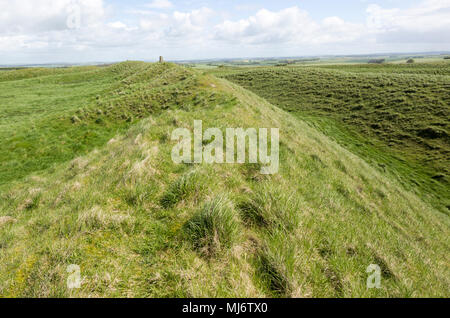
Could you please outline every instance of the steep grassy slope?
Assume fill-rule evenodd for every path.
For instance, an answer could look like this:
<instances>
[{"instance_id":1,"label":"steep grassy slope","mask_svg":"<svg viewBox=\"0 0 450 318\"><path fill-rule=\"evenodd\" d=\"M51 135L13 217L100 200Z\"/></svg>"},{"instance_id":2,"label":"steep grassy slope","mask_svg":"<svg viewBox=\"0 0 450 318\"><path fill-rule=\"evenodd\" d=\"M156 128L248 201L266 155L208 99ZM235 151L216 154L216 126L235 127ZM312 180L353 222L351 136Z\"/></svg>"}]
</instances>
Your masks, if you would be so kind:
<instances>
[{"instance_id":1,"label":"steep grassy slope","mask_svg":"<svg viewBox=\"0 0 450 318\"><path fill-rule=\"evenodd\" d=\"M140 119L163 110L168 107L189 107L194 104L200 104L210 96L201 96L192 90L194 78L187 79L184 69L168 64L155 65L135 62L129 62L104 68L81 67L62 70L46 70L36 69L5 72L5 76L0 75L0 157L0 185L19 179L37 171L49 168L54 164L64 162L104 144L118 132L125 132L128 127Z\"/></svg>"},{"instance_id":2,"label":"steep grassy slope","mask_svg":"<svg viewBox=\"0 0 450 318\"><path fill-rule=\"evenodd\" d=\"M170 65L164 67L147 65L157 73L149 76L146 66L117 87L129 96L139 96L154 89L161 94L149 95L138 103L159 104L162 99L167 110L154 113L86 155L9 185L0 195L0 296L51 297L174 297L200 296L219 297L312 297L449 296L449 219L413 194L310 126L253 94L229 82ZM281 135L281 165L279 174L271 176L259 175L259 165L175 165L171 159L171 151L175 143L169 140L171 132L178 127L193 128L194 119L202 119L204 127L279 127ZM200 96L192 105L178 104L170 89L159 91L159 83L183 82L178 74L192 85L177 94ZM366 289L367 266L378 263L383 272L381 289ZM67 267L72 264L80 265L83 281L81 289L67 290ZM167 67L174 69L168 73L163 70Z\"/></svg>"},{"instance_id":3,"label":"steep grassy slope","mask_svg":"<svg viewBox=\"0 0 450 318\"><path fill-rule=\"evenodd\" d=\"M448 74L450 70L450 63L433 64L395 65L344 65L315 67L259 68L248 70L217 70L216 72L230 80L249 89L273 103L311 123L347 148L390 173L397 176L405 186L416 189L421 196L428 196L435 206L445 213L449 213L450 205L449 169L450 165L450 77L436 74Z\"/></svg>"}]
</instances>

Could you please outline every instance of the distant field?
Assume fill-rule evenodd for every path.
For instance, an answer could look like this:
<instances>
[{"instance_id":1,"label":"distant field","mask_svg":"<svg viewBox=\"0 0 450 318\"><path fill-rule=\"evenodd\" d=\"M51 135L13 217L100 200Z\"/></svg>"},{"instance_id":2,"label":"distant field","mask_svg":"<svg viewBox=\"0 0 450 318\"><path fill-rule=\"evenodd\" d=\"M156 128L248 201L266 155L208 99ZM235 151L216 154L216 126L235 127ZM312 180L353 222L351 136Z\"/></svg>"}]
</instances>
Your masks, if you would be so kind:
<instances>
[{"instance_id":1,"label":"distant field","mask_svg":"<svg viewBox=\"0 0 450 318\"><path fill-rule=\"evenodd\" d=\"M403 64L393 64L395 63L377 65L371 64L338 65L337 64L320 66L322 68L337 70L341 70L346 72L369 73L379 73L402 74L441 75L450 76L450 62L441 61L438 63L425 63Z\"/></svg>"},{"instance_id":2,"label":"distant field","mask_svg":"<svg viewBox=\"0 0 450 318\"><path fill-rule=\"evenodd\" d=\"M272 103L298 115L370 162L378 164L381 168L399 176L406 186L417 188L426 196L432 194L431 200L447 214L450 208L449 171L450 162L450 62L422 64L345 65L311 66L297 66L244 69L226 67L217 69L212 72L244 87L265 98Z\"/></svg>"},{"instance_id":3,"label":"distant field","mask_svg":"<svg viewBox=\"0 0 450 318\"><path fill-rule=\"evenodd\" d=\"M379 60L383 62L383 65L399 65L406 64L411 59L413 59L414 63L426 64L440 63L446 60L446 55L413 55L395 54L383 56L382 55L366 56L335 56L313 57L296 57L274 58L233 59L229 59L209 61L201 61L183 62L183 64L192 67L202 69L220 67L265 67L289 65L289 66L322 65L363 65L375 60Z\"/></svg>"}]
</instances>

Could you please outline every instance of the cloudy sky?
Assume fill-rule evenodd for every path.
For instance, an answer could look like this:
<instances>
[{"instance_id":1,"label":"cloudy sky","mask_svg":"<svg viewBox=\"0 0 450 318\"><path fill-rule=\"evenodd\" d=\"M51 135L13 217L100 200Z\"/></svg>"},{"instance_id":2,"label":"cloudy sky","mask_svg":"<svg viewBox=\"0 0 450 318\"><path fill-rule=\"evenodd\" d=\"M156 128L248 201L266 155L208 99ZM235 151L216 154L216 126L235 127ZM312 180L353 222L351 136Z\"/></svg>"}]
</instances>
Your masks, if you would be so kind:
<instances>
[{"instance_id":1,"label":"cloudy sky","mask_svg":"<svg viewBox=\"0 0 450 318\"><path fill-rule=\"evenodd\" d=\"M0 0L0 64L68 62L117 61L130 59L143 60L155 60L160 54L171 60L236 57L299 56L334 54L357 54L395 52L450 51L450 0L240 0L65 0Z\"/></svg>"}]
</instances>

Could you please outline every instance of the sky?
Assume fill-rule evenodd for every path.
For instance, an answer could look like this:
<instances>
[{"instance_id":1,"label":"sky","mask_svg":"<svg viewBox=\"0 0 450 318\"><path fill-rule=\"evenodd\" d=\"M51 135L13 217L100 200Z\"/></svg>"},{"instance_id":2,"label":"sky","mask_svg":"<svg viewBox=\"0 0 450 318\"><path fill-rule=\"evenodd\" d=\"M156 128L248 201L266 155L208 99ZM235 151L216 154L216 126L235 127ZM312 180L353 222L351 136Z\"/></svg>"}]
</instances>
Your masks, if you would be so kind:
<instances>
[{"instance_id":1,"label":"sky","mask_svg":"<svg viewBox=\"0 0 450 318\"><path fill-rule=\"evenodd\" d=\"M450 0L259 0L130 0L126 1L112 0L0 0L0 64L107 62L129 60L155 61L161 54L168 60L181 60L223 58L272 57L417 52L450 51Z\"/></svg>"}]
</instances>

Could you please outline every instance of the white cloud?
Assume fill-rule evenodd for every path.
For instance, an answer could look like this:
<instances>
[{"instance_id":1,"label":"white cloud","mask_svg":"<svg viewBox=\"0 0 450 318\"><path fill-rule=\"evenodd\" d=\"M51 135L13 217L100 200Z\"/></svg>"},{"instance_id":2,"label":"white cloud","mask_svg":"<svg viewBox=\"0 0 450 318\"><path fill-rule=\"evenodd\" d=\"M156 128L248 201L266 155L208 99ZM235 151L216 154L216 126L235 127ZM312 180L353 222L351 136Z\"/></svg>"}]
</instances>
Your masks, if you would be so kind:
<instances>
[{"instance_id":1,"label":"white cloud","mask_svg":"<svg viewBox=\"0 0 450 318\"><path fill-rule=\"evenodd\" d=\"M80 13L81 21L84 26L88 26L99 22L103 17L105 13L103 0L80 0L76 1L68 0L17 0L13 1L7 0L0 0L0 34L25 34L68 29L67 21L71 10L74 4L79 7Z\"/></svg>"},{"instance_id":2,"label":"white cloud","mask_svg":"<svg viewBox=\"0 0 450 318\"><path fill-rule=\"evenodd\" d=\"M145 5L146 7L154 9L169 9L174 7L172 3L170 1L166 0L154 0L154 1L150 3Z\"/></svg>"},{"instance_id":3,"label":"white cloud","mask_svg":"<svg viewBox=\"0 0 450 318\"><path fill-rule=\"evenodd\" d=\"M427 48L427 44L441 44L428 46L429 50L450 48L450 0L426 0L418 5L407 9L386 9L376 5L369 5L367 9L367 22L363 24L349 23L338 17L328 17L320 21L313 20L307 11L302 10L296 6L278 11L260 10L254 15L244 19L234 21L226 20L215 27L215 35L217 40L250 45L290 45L294 47L306 45L312 47L323 45L338 45L347 43L352 44L357 48L365 44L378 43L380 48L382 44L396 44L391 50L396 50L403 44L419 44L417 49Z\"/></svg>"},{"instance_id":4,"label":"white cloud","mask_svg":"<svg viewBox=\"0 0 450 318\"><path fill-rule=\"evenodd\" d=\"M181 45L188 44L187 42L205 41L209 36L210 28L209 30L210 20L215 13L209 8L201 8L199 9L186 12L175 11L170 14L166 14L151 12L144 13L139 23L140 27L145 33L146 36L159 41L159 43L168 43Z\"/></svg>"},{"instance_id":5,"label":"white cloud","mask_svg":"<svg viewBox=\"0 0 450 318\"><path fill-rule=\"evenodd\" d=\"M275 12L264 9L258 11L255 15L248 18L237 21L226 21L216 26L216 37L220 40L226 40L232 42L241 41L248 44L269 44L277 43L300 44L317 44L325 42L330 43L355 40L360 36L363 26L354 24L348 23L337 17L333 17L327 18L320 22L314 21L307 12L296 7L289 8Z\"/></svg>"},{"instance_id":6,"label":"white cloud","mask_svg":"<svg viewBox=\"0 0 450 318\"><path fill-rule=\"evenodd\" d=\"M108 23L107 25L110 27L117 29L127 29L127 25L120 21L115 21L117 22Z\"/></svg>"},{"instance_id":7,"label":"white cloud","mask_svg":"<svg viewBox=\"0 0 450 318\"><path fill-rule=\"evenodd\" d=\"M136 27L130 27L126 24L120 21L115 21L117 22L111 22L106 24L106 26L114 29L119 30L134 31L139 29Z\"/></svg>"},{"instance_id":8,"label":"white cloud","mask_svg":"<svg viewBox=\"0 0 450 318\"><path fill-rule=\"evenodd\" d=\"M242 19L224 18L225 14L206 7L188 11L176 10L170 1L154 1L147 5L148 9L130 8L125 14L108 16L108 10L104 0L0 0L0 60L7 61L27 57L32 60L45 56L46 61L69 59L101 60L146 59L163 54L169 54L168 58L197 58L225 56L253 56L358 53L369 53L373 51L417 51L450 50L450 0L424 0L418 5L407 9L385 8L378 5L369 5L366 12L367 22L358 24L349 22L337 16L315 19L306 11L296 6L276 11L262 9ZM70 6L74 3L80 5L81 23L79 28L70 29L67 24Z\"/></svg>"},{"instance_id":9,"label":"white cloud","mask_svg":"<svg viewBox=\"0 0 450 318\"><path fill-rule=\"evenodd\" d=\"M416 6L405 10L398 9L384 9L377 5L370 5L367 10L368 17L367 24L371 32L375 34L378 42L416 43L431 43L435 42L442 43L450 43L450 0L427 0Z\"/></svg>"}]
</instances>

